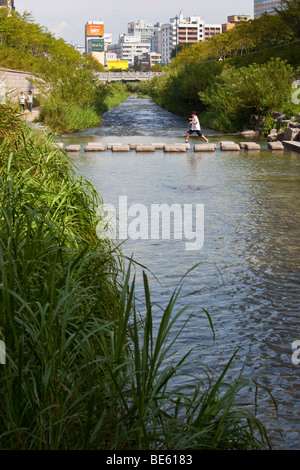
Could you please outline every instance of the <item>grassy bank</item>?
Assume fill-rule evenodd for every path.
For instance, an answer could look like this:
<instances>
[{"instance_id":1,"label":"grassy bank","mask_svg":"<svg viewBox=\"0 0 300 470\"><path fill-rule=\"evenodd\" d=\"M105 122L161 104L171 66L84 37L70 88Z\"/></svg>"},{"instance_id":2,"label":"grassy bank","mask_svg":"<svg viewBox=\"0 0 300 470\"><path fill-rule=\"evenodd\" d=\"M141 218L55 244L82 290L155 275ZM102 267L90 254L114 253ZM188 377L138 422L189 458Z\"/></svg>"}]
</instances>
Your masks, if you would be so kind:
<instances>
[{"instance_id":1,"label":"grassy bank","mask_svg":"<svg viewBox=\"0 0 300 470\"><path fill-rule=\"evenodd\" d=\"M184 333L184 326L171 341L170 336L182 314L188 319L186 308L179 310L175 303L181 291L175 291L167 305L163 307L154 332L151 296L147 276L144 271L144 297L141 304L135 299L135 277L131 276L132 262L126 272L121 254L110 242L96 238L96 226L101 222L95 213L101 200L92 185L76 174L71 162L65 153L57 149L50 139L25 127L10 108L1 105L0 111L5 118L5 129L0 126L0 339L6 343L7 363L0 366L0 449L113 449L254 449L270 447L266 429L256 416L259 385L253 380L246 380L240 375L229 381L227 375L235 354L218 377L202 364L201 377L194 377L193 385L184 385L182 366L187 365L188 356L172 360L178 336ZM240 399L247 393L247 402Z\"/></svg>"},{"instance_id":2,"label":"grassy bank","mask_svg":"<svg viewBox=\"0 0 300 470\"><path fill-rule=\"evenodd\" d=\"M77 132L85 129L100 126L102 122L102 115L113 107L117 106L125 100L130 94L127 89L122 83L106 84L97 83L95 78L93 86L90 87L90 92L87 100L80 105L72 93L67 96L65 92L62 99L54 99L53 94L43 102L39 120L58 135Z\"/></svg>"},{"instance_id":3,"label":"grassy bank","mask_svg":"<svg viewBox=\"0 0 300 470\"><path fill-rule=\"evenodd\" d=\"M0 8L0 67L28 71L36 77L34 81L34 94L42 106L41 119L44 124L53 131L58 134L77 132L89 127L95 127L101 125L101 117L103 113L112 107L121 103L129 94L123 84L103 84L98 81L97 74L104 71L104 67L90 56L85 56L79 53L62 39L58 39L45 28L39 25L26 12L22 15L14 11L9 14L6 8Z\"/></svg>"}]
</instances>

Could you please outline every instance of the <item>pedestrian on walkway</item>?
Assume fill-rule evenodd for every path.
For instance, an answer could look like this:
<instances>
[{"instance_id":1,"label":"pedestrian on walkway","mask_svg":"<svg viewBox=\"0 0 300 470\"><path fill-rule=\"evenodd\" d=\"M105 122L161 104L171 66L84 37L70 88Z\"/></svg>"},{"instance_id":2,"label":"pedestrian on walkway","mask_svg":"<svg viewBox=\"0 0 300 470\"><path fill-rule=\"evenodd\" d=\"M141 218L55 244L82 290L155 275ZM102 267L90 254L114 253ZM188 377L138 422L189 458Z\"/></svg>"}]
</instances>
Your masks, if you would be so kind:
<instances>
[{"instance_id":1,"label":"pedestrian on walkway","mask_svg":"<svg viewBox=\"0 0 300 470\"><path fill-rule=\"evenodd\" d=\"M209 143L209 139L208 139L202 134L199 120L196 111L193 111L192 114L192 118L189 118L190 122L191 128L188 132L186 138L186 143L188 143L189 138L191 134L196 133L197 133L198 136L203 138L206 142L207 143Z\"/></svg>"},{"instance_id":2,"label":"pedestrian on walkway","mask_svg":"<svg viewBox=\"0 0 300 470\"><path fill-rule=\"evenodd\" d=\"M22 91L19 97L20 111L24 111L25 109L25 102L26 98L24 92Z\"/></svg>"},{"instance_id":3,"label":"pedestrian on walkway","mask_svg":"<svg viewBox=\"0 0 300 470\"><path fill-rule=\"evenodd\" d=\"M27 107L30 112L32 112L33 100L33 94L31 90L30 90L26 99L27 103Z\"/></svg>"}]
</instances>

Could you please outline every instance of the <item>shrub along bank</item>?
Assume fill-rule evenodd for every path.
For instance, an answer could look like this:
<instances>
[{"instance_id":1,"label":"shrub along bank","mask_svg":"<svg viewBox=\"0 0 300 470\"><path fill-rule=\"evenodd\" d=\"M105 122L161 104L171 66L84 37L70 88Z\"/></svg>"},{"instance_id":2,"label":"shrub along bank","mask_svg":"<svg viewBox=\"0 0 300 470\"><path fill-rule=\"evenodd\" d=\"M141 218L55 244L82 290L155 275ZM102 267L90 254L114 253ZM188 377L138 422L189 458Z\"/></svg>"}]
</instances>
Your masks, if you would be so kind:
<instances>
[{"instance_id":1,"label":"shrub along bank","mask_svg":"<svg viewBox=\"0 0 300 470\"><path fill-rule=\"evenodd\" d=\"M93 127L101 125L101 115L111 107L117 105L129 96L126 87L121 84L111 85L100 84L97 78L97 72L104 71L104 67L91 57L83 56L63 40L55 38L53 34L34 22L29 14L21 15L17 12L8 13L6 8L0 8L0 67L9 68L31 72L36 76L35 85L42 108L41 119L45 125L58 134L76 132L88 127Z\"/></svg>"},{"instance_id":2,"label":"shrub along bank","mask_svg":"<svg viewBox=\"0 0 300 470\"><path fill-rule=\"evenodd\" d=\"M299 30L300 0L289 0L285 10L273 16L264 15L260 18L237 26L231 30L207 41L184 47L168 67L164 68L165 73L151 81L144 93L149 95L160 105L177 114L189 114L193 108L201 112L201 123L221 131L236 131L249 126L253 114L262 118L271 117L274 111L280 111L286 114L288 118L300 112L300 107L292 102L293 84L300 70L300 34Z\"/></svg>"},{"instance_id":3,"label":"shrub along bank","mask_svg":"<svg viewBox=\"0 0 300 470\"><path fill-rule=\"evenodd\" d=\"M110 242L96 238L96 225L104 222L96 216L96 209L101 200L92 185L76 174L72 164L65 153L57 149L51 139L24 126L9 107L1 105L0 110L6 124L0 135L0 339L5 342L7 355L6 366L0 365L0 449L112 449L252 449L269 447L270 443L264 426L257 416L258 383L240 376L230 380L226 377L235 354L218 377L206 368L192 382L185 380L182 367L187 365L188 356L174 360L177 336L183 334L184 326L169 340L169 334L174 332L178 318L183 315L188 319L186 308L180 309L176 306L179 290L172 295L169 302L160 312L159 325L155 317L155 335L153 323L153 308L147 276L144 272L144 300L137 302L135 296L135 276L131 276L130 265L126 272L121 254ZM247 393L247 404L239 398ZM176 375L177 386L171 382Z\"/></svg>"}]
</instances>

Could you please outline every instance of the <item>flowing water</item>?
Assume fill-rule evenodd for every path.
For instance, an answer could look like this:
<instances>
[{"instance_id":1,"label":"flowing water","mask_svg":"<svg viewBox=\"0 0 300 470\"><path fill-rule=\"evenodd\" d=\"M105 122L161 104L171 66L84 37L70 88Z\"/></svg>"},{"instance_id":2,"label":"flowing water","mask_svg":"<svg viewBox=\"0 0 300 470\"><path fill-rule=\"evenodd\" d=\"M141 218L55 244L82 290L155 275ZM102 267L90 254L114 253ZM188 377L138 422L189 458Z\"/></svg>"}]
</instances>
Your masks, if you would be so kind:
<instances>
[{"instance_id":1,"label":"flowing water","mask_svg":"<svg viewBox=\"0 0 300 470\"><path fill-rule=\"evenodd\" d=\"M244 365L244 375L258 378L259 382L270 389L278 405L279 418L277 418L270 398L262 394L261 399L266 411L261 411L262 417L272 429L271 434L278 448L300 449L300 366L292 363L292 343L300 338L299 316L300 254L300 154L292 152L269 152L265 141L261 139L262 151L257 153L245 152L221 152L197 154L192 151L171 155L158 150L154 153L113 153L109 151L98 153L80 153L72 156L79 172L96 185L106 202L118 208L119 196L128 196L128 206L138 203L150 208L150 204L205 204L205 243L200 251L186 251L184 240L130 240L123 245L124 254L130 255L133 251L135 260L148 267L157 278L151 278L152 301L165 306L180 279L192 266L197 265L185 278L178 306L191 305L191 317L175 347L181 356L193 347L192 360L205 362L214 370L221 369L234 351L240 348L233 365L231 374L237 373ZM125 143L184 142L188 119L175 116L160 108L151 101L132 98L105 114L102 127L86 130L80 134L64 137L65 143L85 143L93 141L106 143L120 142ZM213 143L224 139L240 141L238 136L221 136L212 131L205 130ZM214 342L203 308L209 312L214 325L216 338ZM138 294L143 295L141 268L138 272ZM184 325L185 315L178 322L177 329ZM197 365L193 365L192 373L198 375ZM199 142L199 137L190 139L191 144ZM281 429L280 438L275 428Z\"/></svg>"}]
</instances>

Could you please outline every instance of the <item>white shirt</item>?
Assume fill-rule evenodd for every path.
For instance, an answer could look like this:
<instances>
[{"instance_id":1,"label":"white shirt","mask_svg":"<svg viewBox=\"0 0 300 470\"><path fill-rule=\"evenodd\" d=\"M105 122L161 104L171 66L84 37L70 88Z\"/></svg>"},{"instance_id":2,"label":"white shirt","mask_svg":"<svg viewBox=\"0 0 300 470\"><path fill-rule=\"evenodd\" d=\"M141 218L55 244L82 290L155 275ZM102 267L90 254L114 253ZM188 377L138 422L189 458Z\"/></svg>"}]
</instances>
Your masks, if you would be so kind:
<instances>
[{"instance_id":1,"label":"white shirt","mask_svg":"<svg viewBox=\"0 0 300 470\"><path fill-rule=\"evenodd\" d=\"M194 130L201 130L199 120L197 116L193 116L192 124L191 129Z\"/></svg>"},{"instance_id":2,"label":"white shirt","mask_svg":"<svg viewBox=\"0 0 300 470\"><path fill-rule=\"evenodd\" d=\"M33 103L33 94L29 95L28 94L27 99L28 103Z\"/></svg>"},{"instance_id":3,"label":"white shirt","mask_svg":"<svg viewBox=\"0 0 300 470\"><path fill-rule=\"evenodd\" d=\"M19 100L20 98L20 104L25 104L25 95L20 95Z\"/></svg>"}]
</instances>

